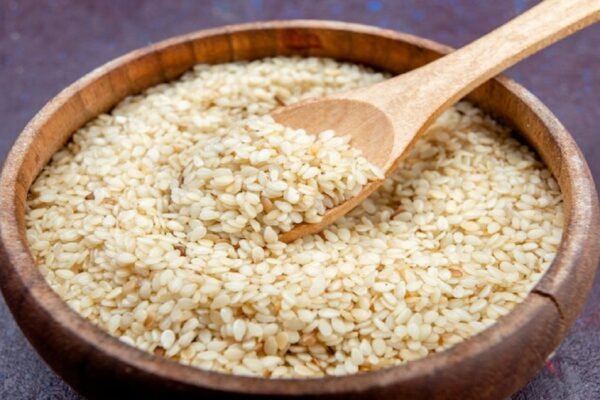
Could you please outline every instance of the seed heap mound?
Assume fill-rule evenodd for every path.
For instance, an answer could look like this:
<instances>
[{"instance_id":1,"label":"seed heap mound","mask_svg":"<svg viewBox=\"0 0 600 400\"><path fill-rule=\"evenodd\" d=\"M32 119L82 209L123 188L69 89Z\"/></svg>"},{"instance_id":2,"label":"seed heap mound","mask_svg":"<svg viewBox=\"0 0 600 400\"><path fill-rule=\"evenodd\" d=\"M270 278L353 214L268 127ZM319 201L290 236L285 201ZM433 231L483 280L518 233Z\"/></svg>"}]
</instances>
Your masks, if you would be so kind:
<instances>
[{"instance_id":1,"label":"seed heap mound","mask_svg":"<svg viewBox=\"0 0 600 400\"><path fill-rule=\"evenodd\" d=\"M379 174L343 139L326 132L316 138L277 125L266 115L279 105L382 81L385 76L362 67L326 59L278 57L249 62L196 67L177 81L157 86L123 101L109 114L99 116L77 132L67 146L58 152L33 184L28 201L27 234L33 256L49 284L74 310L130 345L199 367L224 372L272 377L310 377L366 371L410 361L447 348L483 330L522 301L553 260L561 239L563 218L561 193L555 180L533 153L501 126L468 103L460 103L440 117L402 165L371 198L321 233L284 245L277 234L300 220L311 221Z\"/></svg>"},{"instance_id":2,"label":"seed heap mound","mask_svg":"<svg viewBox=\"0 0 600 400\"><path fill-rule=\"evenodd\" d=\"M304 222L312 223L319 222L326 210L358 194L363 186L370 180L384 178L383 173L361 156L360 151L349 146L350 137L339 137L332 131L325 131L316 136L275 123L270 116L257 117L252 115L221 135L211 135L191 148L189 155L183 154L180 159L192 158L181 174L181 184L179 188L171 188L172 212L189 217L194 226L189 235L191 242L200 239L208 232L250 238L253 231L259 235L266 227L270 227L269 232L289 231L294 225ZM171 185L173 181L170 175L164 186Z\"/></svg>"}]
</instances>

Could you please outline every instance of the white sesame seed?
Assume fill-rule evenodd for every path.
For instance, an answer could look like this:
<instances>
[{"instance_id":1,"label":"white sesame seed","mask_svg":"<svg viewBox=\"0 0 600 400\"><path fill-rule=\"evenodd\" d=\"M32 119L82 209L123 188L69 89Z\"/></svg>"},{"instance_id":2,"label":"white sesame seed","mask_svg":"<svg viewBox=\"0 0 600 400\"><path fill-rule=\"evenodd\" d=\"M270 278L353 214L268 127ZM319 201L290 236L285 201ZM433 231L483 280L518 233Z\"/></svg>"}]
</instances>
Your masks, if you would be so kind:
<instances>
[{"instance_id":1,"label":"white sesame seed","mask_svg":"<svg viewBox=\"0 0 600 400\"><path fill-rule=\"evenodd\" d=\"M175 335L173 331L171 330L167 330L163 331L160 338L160 342L163 348L168 349L170 349L173 345L175 341Z\"/></svg>"},{"instance_id":2,"label":"white sesame seed","mask_svg":"<svg viewBox=\"0 0 600 400\"><path fill-rule=\"evenodd\" d=\"M333 330L330 323L326 320L325 319L321 319L320 321L319 319L318 327L319 331L324 337L328 337L332 335L333 331Z\"/></svg>"},{"instance_id":3,"label":"white sesame seed","mask_svg":"<svg viewBox=\"0 0 600 400\"><path fill-rule=\"evenodd\" d=\"M119 264L124 265L129 265L134 263L137 259L134 254L126 253L122 253L118 254L116 259Z\"/></svg>"},{"instance_id":4,"label":"white sesame seed","mask_svg":"<svg viewBox=\"0 0 600 400\"><path fill-rule=\"evenodd\" d=\"M386 351L387 346L384 340L380 338L377 338L373 340L373 342L372 346L376 355L380 357L384 355Z\"/></svg>"},{"instance_id":5,"label":"white sesame seed","mask_svg":"<svg viewBox=\"0 0 600 400\"><path fill-rule=\"evenodd\" d=\"M353 364L357 365L362 365L364 361L364 357L359 347L354 347L351 352L351 357Z\"/></svg>"},{"instance_id":6,"label":"white sesame seed","mask_svg":"<svg viewBox=\"0 0 600 400\"><path fill-rule=\"evenodd\" d=\"M273 355L277 353L278 345L277 341L274 336L270 336L265 339L264 346L264 350L265 354L269 355Z\"/></svg>"},{"instance_id":7,"label":"white sesame seed","mask_svg":"<svg viewBox=\"0 0 600 400\"><path fill-rule=\"evenodd\" d=\"M240 319L238 319L233 322L233 329L232 327L234 339L239 342L240 340L241 342L244 337L246 332L246 325L244 321Z\"/></svg>"}]
</instances>

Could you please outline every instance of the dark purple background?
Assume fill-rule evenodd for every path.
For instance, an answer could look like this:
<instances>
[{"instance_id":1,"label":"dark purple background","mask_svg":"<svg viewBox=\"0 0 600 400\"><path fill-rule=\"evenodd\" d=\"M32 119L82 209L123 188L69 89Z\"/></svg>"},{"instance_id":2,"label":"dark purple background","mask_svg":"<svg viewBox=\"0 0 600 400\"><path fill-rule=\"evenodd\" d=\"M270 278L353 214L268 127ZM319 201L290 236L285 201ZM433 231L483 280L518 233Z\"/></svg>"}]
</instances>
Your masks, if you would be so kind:
<instances>
[{"instance_id":1,"label":"dark purple background","mask_svg":"<svg viewBox=\"0 0 600 400\"><path fill-rule=\"evenodd\" d=\"M128 51L171 36L209 27L246 21L304 18L343 20L381 26L422 36L454 46L461 46L522 12L537 2L528 0L387 0L331 0L327 1L241 0L190 1L78 0L0 0L0 162L28 120L57 92L90 70ZM596 25L572 36L511 69L507 74L526 86L554 112L576 139L586 156L596 180L600 181L600 27ZM583 313L554 358L514 399L600 399L600 283L597 278L594 290ZM79 399L78 395L56 376L39 358L19 331L0 296L0 399Z\"/></svg>"}]
</instances>

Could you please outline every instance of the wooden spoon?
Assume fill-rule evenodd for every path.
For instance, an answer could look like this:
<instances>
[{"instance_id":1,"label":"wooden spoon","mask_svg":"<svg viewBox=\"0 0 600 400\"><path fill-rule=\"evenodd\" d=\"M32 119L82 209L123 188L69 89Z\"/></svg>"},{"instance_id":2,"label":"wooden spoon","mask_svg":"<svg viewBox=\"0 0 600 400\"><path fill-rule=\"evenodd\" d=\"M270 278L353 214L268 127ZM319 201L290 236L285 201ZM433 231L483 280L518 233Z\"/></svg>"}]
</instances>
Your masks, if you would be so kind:
<instances>
[{"instance_id":1,"label":"wooden spoon","mask_svg":"<svg viewBox=\"0 0 600 400\"><path fill-rule=\"evenodd\" d=\"M377 84L343 93L324 97L295 104L276 110L273 114L274 119L281 124L315 133L333 128L338 134L352 135L352 146L360 149L369 161L382 169L387 177L391 174L416 140L441 113L465 95L481 84L524 58L600 19L600 0L546 0L495 30L459 50L417 69ZM305 223L297 225L291 230L280 235L281 241L290 242L305 235L318 232L351 210L379 187L384 181L370 181L358 195L326 211L321 222L311 224Z\"/></svg>"}]
</instances>

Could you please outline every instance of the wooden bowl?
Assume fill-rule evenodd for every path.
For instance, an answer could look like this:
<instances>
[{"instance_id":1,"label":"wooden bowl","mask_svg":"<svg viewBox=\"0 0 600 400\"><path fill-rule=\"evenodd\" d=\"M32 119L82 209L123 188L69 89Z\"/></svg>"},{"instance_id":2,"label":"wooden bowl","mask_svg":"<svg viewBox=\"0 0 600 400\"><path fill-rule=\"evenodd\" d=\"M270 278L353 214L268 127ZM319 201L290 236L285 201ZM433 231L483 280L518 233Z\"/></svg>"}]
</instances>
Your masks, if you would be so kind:
<instances>
[{"instance_id":1,"label":"wooden bowl","mask_svg":"<svg viewBox=\"0 0 600 400\"><path fill-rule=\"evenodd\" d=\"M206 371L183 365L133 348L112 337L70 309L47 284L34 263L26 241L24 216L27 193L32 182L50 158L78 128L95 116L108 110L126 96L161 82L175 78L197 63L217 63L279 55L315 55L364 64L395 73L407 71L431 61L452 49L427 40L374 27L324 21L283 21L232 26L184 35L132 52L97 69L70 86L49 102L24 129L7 158L1 178L0 199L0 222L1 252L0 285L10 309L24 333L46 362L79 392L91 398L185 397L193 395L205 398L280 397L364 398L451 399L497 399L510 395L532 377L562 340L579 312L591 287L599 256L599 217L596 190L584 158L572 138L548 109L526 90L512 81L501 77L488 82L468 96L471 101L512 126L533 146L558 180L564 196L566 223L560 250L550 268L525 301L487 330L447 350L401 366L351 376L285 380L242 377Z\"/></svg>"}]
</instances>

